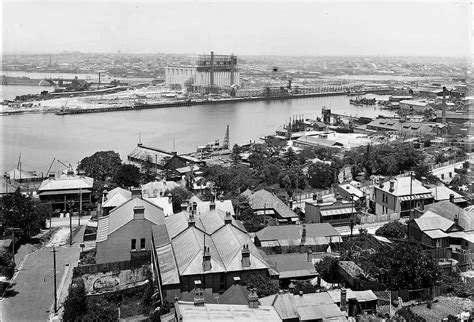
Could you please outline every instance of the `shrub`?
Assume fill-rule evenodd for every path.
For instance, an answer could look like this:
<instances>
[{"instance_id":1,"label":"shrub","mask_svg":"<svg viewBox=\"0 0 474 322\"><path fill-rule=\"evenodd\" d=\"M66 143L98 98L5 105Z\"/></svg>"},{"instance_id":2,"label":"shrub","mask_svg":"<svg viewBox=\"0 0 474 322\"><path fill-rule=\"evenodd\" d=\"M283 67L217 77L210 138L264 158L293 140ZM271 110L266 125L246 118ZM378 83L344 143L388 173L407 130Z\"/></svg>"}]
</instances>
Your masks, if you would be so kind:
<instances>
[{"instance_id":1,"label":"shrub","mask_svg":"<svg viewBox=\"0 0 474 322\"><path fill-rule=\"evenodd\" d=\"M86 294L84 282L82 278L75 278L69 288L69 292L67 297L64 303L64 308L63 321L74 321L80 317L87 312L86 298Z\"/></svg>"},{"instance_id":2,"label":"shrub","mask_svg":"<svg viewBox=\"0 0 474 322\"><path fill-rule=\"evenodd\" d=\"M255 274L251 275L247 282L248 289L255 288L258 296L262 297L270 295L277 293L279 289L277 286L273 284L272 280L268 277L260 274Z\"/></svg>"}]
</instances>

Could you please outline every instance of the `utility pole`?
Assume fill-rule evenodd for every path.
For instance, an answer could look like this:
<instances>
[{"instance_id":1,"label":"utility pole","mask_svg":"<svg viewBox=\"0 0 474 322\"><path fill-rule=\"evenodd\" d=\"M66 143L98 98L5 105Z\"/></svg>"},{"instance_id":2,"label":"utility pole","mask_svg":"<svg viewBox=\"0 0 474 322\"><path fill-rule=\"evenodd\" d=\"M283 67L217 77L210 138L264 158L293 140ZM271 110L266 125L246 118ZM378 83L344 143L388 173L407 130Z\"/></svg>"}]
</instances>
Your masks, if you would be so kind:
<instances>
[{"instance_id":1,"label":"utility pole","mask_svg":"<svg viewBox=\"0 0 474 322\"><path fill-rule=\"evenodd\" d=\"M57 284L56 267L56 251L54 245L53 247L53 257L54 281L54 313L58 312L57 311Z\"/></svg>"},{"instance_id":2,"label":"utility pole","mask_svg":"<svg viewBox=\"0 0 474 322\"><path fill-rule=\"evenodd\" d=\"M69 211L70 225L70 242L69 240L70 246L72 246L72 237L73 239L72 232L72 222L73 208L74 202L73 200L69 200L67 203L69 207Z\"/></svg>"},{"instance_id":3,"label":"utility pole","mask_svg":"<svg viewBox=\"0 0 474 322\"><path fill-rule=\"evenodd\" d=\"M78 219L78 226L80 226L80 222L82 211L82 187L80 187L79 190L79 195L80 201L79 199L80 207Z\"/></svg>"},{"instance_id":4,"label":"utility pole","mask_svg":"<svg viewBox=\"0 0 474 322\"><path fill-rule=\"evenodd\" d=\"M15 232L17 232L21 233L23 229L15 227L10 227L6 229L9 230L11 230L12 234L12 259L15 264Z\"/></svg>"}]
</instances>

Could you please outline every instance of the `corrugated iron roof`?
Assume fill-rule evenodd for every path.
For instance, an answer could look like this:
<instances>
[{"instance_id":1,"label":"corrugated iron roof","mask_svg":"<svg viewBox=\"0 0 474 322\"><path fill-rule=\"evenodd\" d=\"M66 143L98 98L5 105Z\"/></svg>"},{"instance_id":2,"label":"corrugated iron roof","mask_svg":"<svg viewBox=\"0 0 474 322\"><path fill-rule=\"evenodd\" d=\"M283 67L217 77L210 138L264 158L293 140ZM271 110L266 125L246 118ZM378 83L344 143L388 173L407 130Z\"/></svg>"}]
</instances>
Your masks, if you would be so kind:
<instances>
[{"instance_id":1,"label":"corrugated iron roof","mask_svg":"<svg viewBox=\"0 0 474 322\"><path fill-rule=\"evenodd\" d=\"M345 313L343 313L337 305L333 304L319 304L321 305L306 306L302 307L298 307L296 310L299 317L300 321L305 321L324 320L329 319L331 320L345 317Z\"/></svg>"},{"instance_id":2,"label":"corrugated iron roof","mask_svg":"<svg viewBox=\"0 0 474 322\"><path fill-rule=\"evenodd\" d=\"M243 194L249 197L250 204L253 210L273 209L279 216L283 218L287 218L298 217L296 213L295 213L282 201L275 195L263 189L262 189L252 193L247 192Z\"/></svg>"},{"instance_id":3,"label":"corrugated iron roof","mask_svg":"<svg viewBox=\"0 0 474 322\"><path fill-rule=\"evenodd\" d=\"M458 215L459 220L459 224L465 231L469 231L474 230L474 212L470 211L474 208L470 208L470 207L463 209L452 203L448 200L444 200L446 201L441 201L431 204L425 206L425 212L429 211L449 220L454 221L455 216Z\"/></svg>"},{"instance_id":4,"label":"corrugated iron roof","mask_svg":"<svg viewBox=\"0 0 474 322\"><path fill-rule=\"evenodd\" d=\"M167 244L161 247L157 247L156 250L158 260L160 269L160 273L163 285L179 284L180 282L179 278L179 274L174 257L173 249L171 244Z\"/></svg>"},{"instance_id":5,"label":"corrugated iron roof","mask_svg":"<svg viewBox=\"0 0 474 322\"><path fill-rule=\"evenodd\" d=\"M422 216L414 220L422 232L423 231L434 230L439 229L445 232L455 223L447 219L429 210L429 211L425 212Z\"/></svg>"},{"instance_id":6,"label":"corrugated iron roof","mask_svg":"<svg viewBox=\"0 0 474 322\"><path fill-rule=\"evenodd\" d=\"M438 229L434 230L428 230L423 232L430 237L432 239L436 239L449 237L449 235L442 231Z\"/></svg>"},{"instance_id":7,"label":"corrugated iron roof","mask_svg":"<svg viewBox=\"0 0 474 322\"><path fill-rule=\"evenodd\" d=\"M282 225L278 226L269 226L255 233L260 241L281 240L288 240L301 239L303 229L303 225ZM310 224L305 224L306 230L306 238L328 237L331 236L341 236L339 232L332 226L328 223L314 223Z\"/></svg>"},{"instance_id":8,"label":"corrugated iron roof","mask_svg":"<svg viewBox=\"0 0 474 322\"><path fill-rule=\"evenodd\" d=\"M417 195L431 195L431 191L426 188L422 185L420 181L413 179L411 183L410 177L402 177L394 179L394 187L393 191L390 191L390 181L384 182L383 188L381 188L376 184L375 189L381 190L387 193L397 196L404 196ZM410 187L411 184L411 189Z\"/></svg>"},{"instance_id":9,"label":"corrugated iron roof","mask_svg":"<svg viewBox=\"0 0 474 322\"><path fill-rule=\"evenodd\" d=\"M69 175L65 174L67 175L62 175L58 178L52 179L47 179L42 182L38 190L38 194L49 191L54 190L82 189L92 189L93 185L94 179L89 177L83 177L75 175Z\"/></svg>"},{"instance_id":10,"label":"corrugated iron roof","mask_svg":"<svg viewBox=\"0 0 474 322\"><path fill-rule=\"evenodd\" d=\"M355 212L355 208L351 206L352 207L347 207L335 209L321 210L320 212L322 217L326 216L329 216L345 214L353 214L351 213Z\"/></svg>"}]
</instances>

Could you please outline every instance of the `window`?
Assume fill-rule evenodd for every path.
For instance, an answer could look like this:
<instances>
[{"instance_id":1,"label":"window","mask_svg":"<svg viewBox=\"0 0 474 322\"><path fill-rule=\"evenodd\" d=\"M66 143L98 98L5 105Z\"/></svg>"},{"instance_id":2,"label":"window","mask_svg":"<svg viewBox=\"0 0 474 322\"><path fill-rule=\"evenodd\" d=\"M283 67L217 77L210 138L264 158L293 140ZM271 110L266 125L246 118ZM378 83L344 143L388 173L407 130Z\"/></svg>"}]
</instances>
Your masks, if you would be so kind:
<instances>
[{"instance_id":1,"label":"window","mask_svg":"<svg viewBox=\"0 0 474 322\"><path fill-rule=\"evenodd\" d=\"M443 181L444 178L444 174L441 174L441 178Z\"/></svg>"},{"instance_id":2,"label":"window","mask_svg":"<svg viewBox=\"0 0 474 322\"><path fill-rule=\"evenodd\" d=\"M140 243L140 249L143 250L146 248L146 240L145 238L141 238Z\"/></svg>"},{"instance_id":3,"label":"window","mask_svg":"<svg viewBox=\"0 0 474 322\"><path fill-rule=\"evenodd\" d=\"M132 239L131 242L131 250L134 251L136 250L136 239Z\"/></svg>"},{"instance_id":4,"label":"window","mask_svg":"<svg viewBox=\"0 0 474 322\"><path fill-rule=\"evenodd\" d=\"M452 172L449 172L449 177L452 178Z\"/></svg>"}]
</instances>

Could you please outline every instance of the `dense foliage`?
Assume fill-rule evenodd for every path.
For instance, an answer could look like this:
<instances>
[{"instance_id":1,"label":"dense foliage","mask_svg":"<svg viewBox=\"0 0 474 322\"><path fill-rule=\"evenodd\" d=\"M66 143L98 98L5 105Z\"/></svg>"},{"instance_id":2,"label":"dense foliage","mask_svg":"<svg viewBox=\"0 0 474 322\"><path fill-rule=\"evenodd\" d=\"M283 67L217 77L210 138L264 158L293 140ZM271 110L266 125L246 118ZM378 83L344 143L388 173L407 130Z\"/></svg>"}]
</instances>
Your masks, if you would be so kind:
<instances>
[{"instance_id":1,"label":"dense foliage","mask_svg":"<svg viewBox=\"0 0 474 322\"><path fill-rule=\"evenodd\" d=\"M459 273L455 272L443 272L441 275L441 279L440 283L441 287L445 289L445 291L449 293L449 292L454 293L455 296L467 298L474 294L474 289L470 284L464 283Z\"/></svg>"},{"instance_id":2,"label":"dense foliage","mask_svg":"<svg viewBox=\"0 0 474 322\"><path fill-rule=\"evenodd\" d=\"M13 257L11 252L6 249L4 249L0 251L0 276L4 276L8 278L9 279L13 277L15 268L16 266L14 262L13 261Z\"/></svg>"},{"instance_id":3,"label":"dense foliage","mask_svg":"<svg viewBox=\"0 0 474 322\"><path fill-rule=\"evenodd\" d=\"M346 163L352 165L354 169L353 174L364 170L367 180L372 174L381 175L395 175L399 173L413 168L422 162L423 158L421 151L415 149L411 143L394 143L392 144L386 144L371 146L372 145L363 146L347 151L344 158Z\"/></svg>"},{"instance_id":4,"label":"dense foliage","mask_svg":"<svg viewBox=\"0 0 474 322\"><path fill-rule=\"evenodd\" d=\"M44 224L48 212L46 208L41 206L38 202L34 201L31 197L25 196L17 189L14 194L4 196L1 201L1 211L3 214L4 225L8 228L20 228L19 236L29 238L39 233Z\"/></svg>"},{"instance_id":5,"label":"dense foliage","mask_svg":"<svg viewBox=\"0 0 474 322\"><path fill-rule=\"evenodd\" d=\"M376 235L381 236L388 238L395 238L400 239L404 238L407 233L407 226L403 224L398 221L394 221L387 223L382 226L376 230Z\"/></svg>"},{"instance_id":6,"label":"dense foliage","mask_svg":"<svg viewBox=\"0 0 474 322\"><path fill-rule=\"evenodd\" d=\"M172 196L172 198L173 212L176 213L181 211L181 205L184 201L189 199L190 198L192 194L186 189L181 187L177 187L172 189L165 192L166 196L169 192Z\"/></svg>"},{"instance_id":7,"label":"dense foliage","mask_svg":"<svg viewBox=\"0 0 474 322\"><path fill-rule=\"evenodd\" d=\"M399 243L394 246L380 249L375 253L364 258L359 258L358 263L364 270L374 276L378 276L385 273L388 277L388 287L393 290L412 289L428 288L438 284L441 272L436 260L424 252L418 245L406 243Z\"/></svg>"},{"instance_id":8,"label":"dense foliage","mask_svg":"<svg viewBox=\"0 0 474 322\"><path fill-rule=\"evenodd\" d=\"M64 307L63 320L67 322L70 321L74 321L79 320L81 316L87 312L86 294L85 285L83 279L79 277L74 279L73 280L69 288L68 295L65 300Z\"/></svg>"},{"instance_id":9,"label":"dense foliage","mask_svg":"<svg viewBox=\"0 0 474 322\"><path fill-rule=\"evenodd\" d=\"M140 183L140 170L136 166L129 164L122 164L118 169L116 173L114 178L114 182L119 186L123 188L130 187L138 187Z\"/></svg>"},{"instance_id":10,"label":"dense foliage","mask_svg":"<svg viewBox=\"0 0 474 322\"><path fill-rule=\"evenodd\" d=\"M84 171L86 176L94 178L94 180L105 182L115 177L115 175L120 166L122 162L119 154L113 151L98 151L92 155L81 160L77 168L80 171Z\"/></svg>"},{"instance_id":11,"label":"dense foliage","mask_svg":"<svg viewBox=\"0 0 474 322\"><path fill-rule=\"evenodd\" d=\"M252 274L247 281L247 286L250 290L251 289L255 288L258 296L261 297L267 296L278 293L279 288L272 282L271 278L260 274Z\"/></svg>"},{"instance_id":12,"label":"dense foliage","mask_svg":"<svg viewBox=\"0 0 474 322\"><path fill-rule=\"evenodd\" d=\"M266 224L264 216L256 215L253 211L250 205L249 200L246 196L240 195L233 199L232 202L236 212L236 216L242 223L248 232L256 232L264 228Z\"/></svg>"},{"instance_id":13,"label":"dense foliage","mask_svg":"<svg viewBox=\"0 0 474 322\"><path fill-rule=\"evenodd\" d=\"M320 275L322 279L329 283L336 283L340 281L338 273L338 265L339 259L335 257L328 256L324 256L322 260L315 264L315 268L316 270Z\"/></svg>"}]
</instances>

